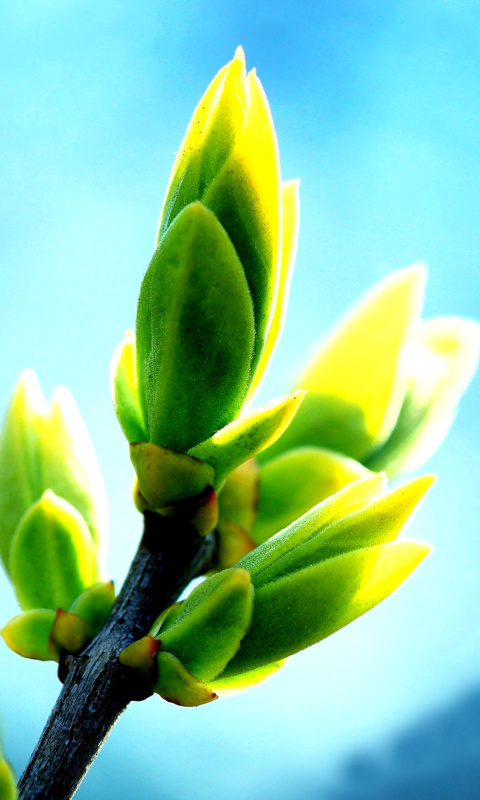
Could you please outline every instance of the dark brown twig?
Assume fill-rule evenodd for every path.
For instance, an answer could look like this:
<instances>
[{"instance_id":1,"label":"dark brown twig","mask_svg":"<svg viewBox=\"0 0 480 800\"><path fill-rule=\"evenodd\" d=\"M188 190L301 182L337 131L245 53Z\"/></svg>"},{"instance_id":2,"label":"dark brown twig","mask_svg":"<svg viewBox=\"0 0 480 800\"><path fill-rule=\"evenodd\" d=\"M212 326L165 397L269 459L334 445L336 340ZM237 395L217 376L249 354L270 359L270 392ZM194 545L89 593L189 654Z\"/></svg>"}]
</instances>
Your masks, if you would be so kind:
<instances>
[{"instance_id":1,"label":"dark brown twig","mask_svg":"<svg viewBox=\"0 0 480 800\"><path fill-rule=\"evenodd\" d=\"M136 672L121 665L117 657L124 647L146 634L158 614L174 602L192 579L206 571L214 553L214 536L200 538L188 523L146 512L145 517L145 530L143 538L118 599L104 628L85 650L76 656L68 656L59 669L64 685L39 741L19 782L19 800L69 800L75 792L114 724L131 700L143 699L151 694L148 686L142 684Z\"/></svg>"}]
</instances>

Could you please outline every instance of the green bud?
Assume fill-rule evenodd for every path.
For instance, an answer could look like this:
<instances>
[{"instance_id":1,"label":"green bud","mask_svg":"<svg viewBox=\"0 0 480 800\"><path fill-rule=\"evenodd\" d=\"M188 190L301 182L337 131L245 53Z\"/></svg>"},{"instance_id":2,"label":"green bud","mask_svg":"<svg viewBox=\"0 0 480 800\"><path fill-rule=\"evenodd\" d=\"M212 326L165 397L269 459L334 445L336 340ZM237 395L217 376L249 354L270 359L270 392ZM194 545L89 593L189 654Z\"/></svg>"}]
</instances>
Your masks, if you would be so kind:
<instances>
[{"instance_id":1,"label":"green bud","mask_svg":"<svg viewBox=\"0 0 480 800\"><path fill-rule=\"evenodd\" d=\"M288 450L302 446L327 447L357 459L371 469L387 471L390 476L419 468L439 446L452 424L458 403L474 374L480 352L480 332L476 322L454 317L441 317L423 322L419 321L426 275L425 267L415 266L394 272L382 281L349 313L320 347L296 383L309 392L293 422L279 440L258 458L266 461Z\"/></svg>"},{"instance_id":2,"label":"green bud","mask_svg":"<svg viewBox=\"0 0 480 800\"><path fill-rule=\"evenodd\" d=\"M249 625L252 611L252 588L249 574L245 569L232 568L221 572L201 584L195 589L175 615L168 615L156 637L160 639L162 644L162 651L168 651L177 657L187 669L203 682L210 680L220 673L235 654Z\"/></svg>"},{"instance_id":3,"label":"green bud","mask_svg":"<svg viewBox=\"0 0 480 800\"><path fill-rule=\"evenodd\" d=\"M304 447L288 451L260 466L257 511L252 529L252 536L256 543L260 544L293 522L319 503L349 483L370 474L367 469L352 459L324 449L311 447Z\"/></svg>"},{"instance_id":4,"label":"green bud","mask_svg":"<svg viewBox=\"0 0 480 800\"><path fill-rule=\"evenodd\" d=\"M237 656L228 665L221 677L227 677L257 668L276 659L281 659L312 645L332 634L372 608L384 599L403 582L431 550L426 543L412 541L402 541L374 547L361 548L309 566L266 584L255 591L254 615L250 629Z\"/></svg>"},{"instance_id":5,"label":"green bud","mask_svg":"<svg viewBox=\"0 0 480 800\"><path fill-rule=\"evenodd\" d=\"M95 583L77 597L68 610L72 613L82 618L89 625L89 635L93 638L98 634L103 627L115 602L115 593L113 581Z\"/></svg>"},{"instance_id":6,"label":"green bud","mask_svg":"<svg viewBox=\"0 0 480 800\"><path fill-rule=\"evenodd\" d=\"M60 607L57 611L53 625L50 634L50 638L53 643L60 652L75 653L80 651L87 643L91 638L90 627L86 621L74 613L63 611Z\"/></svg>"},{"instance_id":7,"label":"green bud","mask_svg":"<svg viewBox=\"0 0 480 800\"><path fill-rule=\"evenodd\" d=\"M167 701L185 707L192 707L199 706L217 699L217 694L209 687L204 684L188 671L179 659L171 653L161 651L156 657L157 679L152 689Z\"/></svg>"},{"instance_id":8,"label":"green bud","mask_svg":"<svg viewBox=\"0 0 480 800\"><path fill-rule=\"evenodd\" d=\"M11 542L9 570L20 605L26 610L35 608L68 609L77 597L100 579L96 552L87 526L80 514L67 502L48 490L39 501L33 504L22 519Z\"/></svg>"},{"instance_id":9,"label":"green bud","mask_svg":"<svg viewBox=\"0 0 480 800\"><path fill-rule=\"evenodd\" d=\"M115 352L112 362L111 385L117 416L130 444L149 443L179 453L188 453L214 469L214 488L219 491L230 472L281 436L299 406L300 394L282 398L261 409L245 411L265 372L283 326L297 242L299 210L297 180L281 184L276 140L268 104L255 72L246 73L243 54L239 48L233 60L214 79L196 109L174 165L159 224L155 251L142 285L137 311L136 342L130 330ZM137 470L139 481L138 507L145 510L144 500L158 511L177 502L162 491L169 478L159 477L161 503L152 504L142 487L146 477ZM167 472L173 461L163 464Z\"/></svg>"},{"instance_id":10,"label":"green bud","mask_svg":"<svg viewBox=\"0 0 480 800\"><path fill-rule=\"evenodd\" d=\"M470 320L454 317L439 317L420 323L411 341L406 347L406 361L409 372L409 380L406 394L395 426L388 439L367 461L367 465L374 470L384 469L391 476L417 469L434 453L447 434L455 418L458 402L472 379L477 366L480 348L480 329L477 323Z\"/></svg>"},{"instance_id":11,"label":"green bud","mask_svg":"<svg viewBox=\"0 0 480 800\"><path fill-rule=\"evenodd\" d=\"M137 474L140 492L153 509L161 509L171 504L203 494L208 487L213 485L214 473L212 467L191 456L169 450L150 443L138 442L130 446L130 455Z\"/></svg>"},{"instance_id":12,"label":"green bud","mask_svg":"<svg viewBox=\"0 0 480 800\"><path fill-rule=\"evenodd\" d=\"M8 571L11 540L23 515L49 489L72 505L84 520L96 549L102 559L107 533L107 515L105 491L98 464L84 423L70 393L63 386L54 390L51 403L47 403L33 371L28 370L22 374L10 403L0 441L0 555Z\"/></svg>"},{"instance_id":13,"label":"green bud","mask_svg":"<svg viewBox=\"0 0 480 800\"><path fill-rule=\"evenodd\" d=\"M222 490L219 494L219 517L242 528L247 532L251 531L255 518L259 492L259 470L255 458L245 462L230 474Z\"/></svg>"},{"instance_id":14,"label":"green bud","mask_svg":"<svg viewBox=\"0 0 480 800\"><path fill-rule=\"evenodd\" d=\"M407 378L403 362L403 347L420 316L426 273L423 266L416 265L406 269L396 271L381 282L347 314L337 327L321 346L299 378L299 385L309 391L304 407L285 434L268 453L267 458L294 447L312 445L329 448L361 461L380 443L386 439L395 425L407 386Z\"/></svg>"},{"instance_id":15,"label":"green bud","mask_svg":"<svg viewBox=\"0 0 480 800\"><path fill-rule=\"evenodd\" d=\"M222 487L229 473L256 454L273 443L287 429L303 400L305 393L300 391L290 395L283 396L261 408L246 412L237 419L205 441L190 450L190 454L212 466L215 474L214 486L218 489Z\"/></svg>"},{"instance_id":16,"label":"green bud","mask_svg":"<svg viewBox=\"0 0 480 800\"><path fill-rule=\"evenodd\" d=\"M9 648L14 652L26 658L44 661L58 661L60 653L58 647L52 640L50 635L56 616L56 611L45 609L35 609L20 614L8 621L1 631L1 635Z\"/></svg>"},{"instance_id":17,"label":"green bud","mask_svg":"<svg viewBox=\"0 0 480 800\"><path fill-rule=\"evenodd\" d=\"M178 215L157 247L141 288L137 316L137 352L140 394L150 442L183 452L209 437L237 416L245 399L254 339L254 322L252 302L242 265L229 238L213 213L198 202L188 206Z\"/></svg>"},{"instance_id":18,"label":"green bud","mask_svg":"<svg viewBox=\"0 0 480 800\"><path fill-rule=\"evenodd\" d=\"M350 483L240 560L236 566L205 580L184 603L178 604L162 616L151 633L162 643L159 654L172 653L193 677L221 695L241 691L263 680L279 668L286 658L330 635L373 607L390 594L406 579L431 549L427 543L401 538L418 504L432 483L432 476L425 476L385 493L385 476L371 474ZM170 694L167 682L162 681L163 696Z\"/></svg>"},{"instance_id":19,"label":"green bud","mask_svg":"<svg viewBox=\"0 0 480 800\"><path fill-rule=\"evenodd\" d=\"M214 79L196 109L174 165L159 224L158 241L163 237L175 218L186 205L198 200L212 210L228 234L244 268L253 302L256 332L253 361L253 370L258 365L271 322L271 310L278 291L282 233L281 222L281 184L277 143L270 112L263 90L254 71L246 74L243 52L239 47L233 60Z\"/></svg>"},{"instance_id":20,"label":"green bud","mask_svg":"<svg viewBox=\"0 0 480 800\"><path fill-rule=\"evenodd\" d=\"M135 641L128 646L120 653L119 660L125 666L139 671L148 678L155 673L156 657L161 643L155 639L152 635L147 635Z\"/></svg>"}]
</instances>

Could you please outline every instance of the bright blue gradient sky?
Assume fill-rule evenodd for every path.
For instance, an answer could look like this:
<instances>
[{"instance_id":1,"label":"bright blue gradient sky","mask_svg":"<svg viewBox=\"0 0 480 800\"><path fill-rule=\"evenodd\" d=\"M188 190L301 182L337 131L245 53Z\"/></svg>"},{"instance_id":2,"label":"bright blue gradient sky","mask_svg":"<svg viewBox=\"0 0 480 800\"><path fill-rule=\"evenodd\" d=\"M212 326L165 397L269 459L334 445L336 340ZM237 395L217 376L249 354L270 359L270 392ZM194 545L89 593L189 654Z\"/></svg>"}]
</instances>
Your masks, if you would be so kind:
<instances>
[{"instance_id":1,"label":"bright blue gradient sky","mask_svg":"<svg viewBox=\"0 0 480 800\"><path fill-rule=\"evenodd\" d=\"M280 392L312 339L321 335L357 294L390 269L422 258L431 268L425 313L480 316L480 115L479 6L472 0L364 0L294 0L103 0L4 0L0 7L1 123L0 267L1 337L0 402L2 409L21 368L34 367L47 393L59 382L71 387L90 429L104 473L111 505L111 574L120 583L137 543L141 522L130 501L131 470L123 437L112 412L108 386L109 357L125 328L133 324L139 284L150 257L157 217L172 162L192 110L210 79L242 43L249 67L256 66L269 98L278 134L284 178L301 177L301 238L287 326L262 397ZM361 744L371 747L477 684L480 676L480 567L479 506L480 442L477 381L464 401L454 432L427 468L439 473L439 482L416 518L411 534L434 542L437 552L395 596L347 629L299 656L268 684L239 697L194 710L174 708L156 698L134 706L125 714L77 797L121 800L146 795L157 798L278 798L290 793L302 775L334 780L343 759ZM32 748L58 689L52 666L24 662L2 648L0 701L7 751L19 770ZM1 579L2 621L17 611L5 579Z\"/></svg>"}]
</instances>

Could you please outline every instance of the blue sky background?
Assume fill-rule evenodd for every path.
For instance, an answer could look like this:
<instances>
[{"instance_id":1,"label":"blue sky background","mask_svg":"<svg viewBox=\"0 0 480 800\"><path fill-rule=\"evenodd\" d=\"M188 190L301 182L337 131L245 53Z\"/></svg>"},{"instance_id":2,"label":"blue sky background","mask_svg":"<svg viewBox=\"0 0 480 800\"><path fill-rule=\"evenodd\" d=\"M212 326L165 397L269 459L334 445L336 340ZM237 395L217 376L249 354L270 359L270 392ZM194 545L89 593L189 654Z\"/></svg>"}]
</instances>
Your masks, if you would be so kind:
<instances>
[{"instance_id":1,"label":"blue sky background","mask_svg":"<svg viewBox=\"0 0 480 800\"><path fill-rule=\"evenodd\" d=\"M0 7L0 174L0 283L1 337L0 403L3 407L21 368L34 367L47 393L59 382L71 387L91 432L105 476L111 507L111 575L120 583L136 546L142 522L129 501L132 476L124 440L111 409L108 385L109 357L125 328L133 324L139 285L150 256L157 217L174 155L194 107L210 79L242 43L249 67L256 66L269 98L278 134L284 178L301 177L301 238L286 330L262 393L265 399L280 390L313 337L319 337L356 296L388 270L423 258L431 267L425 314L454 313L480 317L480 115L479 6L472 0L317 1L313 0L102 0L4 0ZM465 399L454 431L428 468L439 473L438 484L415 520L412 534L433 541L437 552L396 595L353 625L296 658L268 684L242 696L194 710L174 708L156 698L129 708L77 796L120 800L147 795L170 800L229 798L333 797L351 755L366 748L389 770L385 747L404 731L419 730L417 750L422 748L423 719L438 720L438 709L467 705L480 680L480 573L479 506L480 442L477 381ZM52 666L22 661L2 647L0 651L0 702L7 752L20 772L59 690ZM465 787L480 779L460 758L457 770L464 782L454 797L468 798ZM452 748L441 740L428 767L434 779ZM2 621L17 612L6 580L1 578ZM412 769L409 787L415 798L434 797ZM457 744L480 754L479 731ZM387 784L377 797L393 797Z\"/></svg>"}]
</instances>

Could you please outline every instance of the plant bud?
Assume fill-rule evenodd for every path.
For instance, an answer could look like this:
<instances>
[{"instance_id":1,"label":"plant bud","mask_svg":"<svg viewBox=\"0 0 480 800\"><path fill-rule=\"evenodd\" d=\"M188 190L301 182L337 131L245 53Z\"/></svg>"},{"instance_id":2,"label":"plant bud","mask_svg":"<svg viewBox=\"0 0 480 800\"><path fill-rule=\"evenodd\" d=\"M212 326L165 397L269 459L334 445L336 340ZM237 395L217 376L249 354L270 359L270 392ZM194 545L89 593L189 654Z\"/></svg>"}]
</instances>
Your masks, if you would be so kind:
<instances>
[{"instance_id":1,"label":"plant bud","mask_svg":"<svg viewBox=\"0 0 480 800\"><path fill-rule=\"evenodd\" d=\"M173 168L159 224L155 251L141 288L137 312L136 336L129 330L112 359L111 383L116 412L129 443L136 448L134 460L141 495L157 512L178 502L167 473L174 468L174 460L165 460L155 475L159 485L146 488L147 450L139 445L151 445L181 454L187 454L211 466L214 472L213 487L217 492L234 469L272 443L284 432L299 406L303 392L283 397L257 410L245 410L263 376L283 326L298 235L298 181L281 184L276 140L268 104L255 72L247 74L241 49L213 80L194 113ZM184 497L197 495L192 486ZM137 507L144 508L139 495Z\"/></svg>"},{"instance_id":2,"label":"plant bud","mask_svg":"<svg viewBox=\"0 0 480 800\"><path fill-rule=\"evenodd\" d=\"M426 267L416 265L394 272L383 280L349 313L320 347L296 382L309 392L299 412L285 433L271 447L260 454L260 461L267 461L290 449L313 445L332 449L361 461L370 469L387 471L390 476L419 468L441 443L453 421L458 403L475 372L480 349L480 328L474 321L453 317L441 317L423 322L419 321L426 277Z\"/></svg>"}]
</instances>

